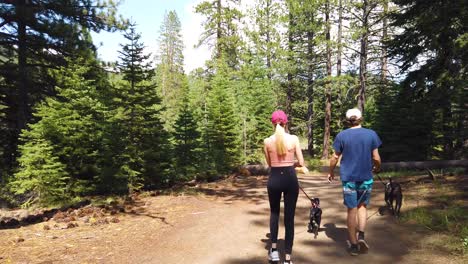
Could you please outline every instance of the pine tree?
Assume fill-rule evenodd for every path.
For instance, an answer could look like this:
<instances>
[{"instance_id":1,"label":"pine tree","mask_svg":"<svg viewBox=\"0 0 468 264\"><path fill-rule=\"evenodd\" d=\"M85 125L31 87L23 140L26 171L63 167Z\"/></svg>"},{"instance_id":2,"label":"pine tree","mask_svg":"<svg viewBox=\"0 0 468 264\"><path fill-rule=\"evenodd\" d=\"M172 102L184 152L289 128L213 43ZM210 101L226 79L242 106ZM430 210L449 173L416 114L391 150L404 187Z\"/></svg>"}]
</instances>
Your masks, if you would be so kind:
<instances>
[{"instance_id":1,"label":"pine tree","mask_svg":"<svg viewBox=\"0 0 468 264\"><path fill-rule=\"evenodd\" d=\"M183 87L185 80L185 76L183 70L184 59L183 54L183 49L184 47L181 34L181 25L178 17L176 11L171 11L165 14L163 22L160 29L159 46L159 52L157 56L158 65L157 66L157 70L158 90L162 98L162 103L166 110L164 112L162 116L165 123L165 129L169 131L173 131L173 126L178 114L178 101L183 95Z\"/></svg>"},{"instance_id":2,"label":"pine tree","mask_svg":"<svg viewBox=\"0 0 468 264\"><path fill-rule=\"evenodd\" d=\"M413 100L425 102L426 109L431 115L432 129L426 130L432 132L431 141L429 147L430 158L438 158L451 159L462 156L466 151L465 141L467 124L467 110L463 105L466 98L467 45L466 28L461 21L467 21L466 2L461 0L450 1L397 0L393 2L400 7L400 12L393 12L391 26L404 29L389 41L389 55L398 58L401 65L401 70L409 72L403 84L408 94L412 96Z\"/></svg>"},{"instance_id":3,"label":"pine tree","mask_svg":"<svg viewBox=\"0 0 468 264\"><path fill-rule=\"evenodd\" d=\"M74 0L63 3L59 1L41 1L19 0L17 1L3 1L0 10L2 34L0 34L0 56L2 60L0 67L0 75L8 89L2 90L7 107L6 116L8 131L8 136L4 159L8 163L13 165L16 157L16 148L20 132L32 118L32 107L46 96L55 93L55 81L49 74L51 68L57 68L66 64L66 58L77 57L83 48L92 46L87 35L88 31L113 30L123 25L115 18L116 4L111 1L104 1Z\"/></svg>"},{"instance_id":4,"label":"pine tree","mask_svg":"<svg viewBox=\"0 0 468 264\"><path fill-rule=\"evenodd\" d=\"M323 4L322 0L309 1L287 0L288 8L288 46L287 71L284 85L286 97L285 109L294 121L290 123L290 128L292 132L299 135L306 134L308 143L308 151L311 155L315 154L314 145L317 138L315 123L316 117L316 108L315 104L317 85L316 80L323 76L324 60L321 45L323 37L324 25L321 17L320 10Z\"/></svg>"},{"instance_id":5,"label":"pine tree","mask_svg":"<svg viewBox=\"0 0 468 264\"><path fill-rule=\"evenodd\" d=\"M235 86L240 88L236 94L238 107L241 117L240 124L242 128L242 163L258 163L264 160L264 156L262 147L264 139L272 133L272 127L270 121L271 113L275 110L276 100L274 90L272 86L272 82L268 77L269 69L260 56L255 56L251 54L245 54L243 57L244 64L240 67L239 74L240 80L236 82Z\"/></svg>"},{"instance_id":6,"label":"pine tree","mask_svg":"<svg viewBox=\"0 0 468 264\"><path fill-rule=\"evenodd\" d=\"M136 32L134 23L130 23L129 28L124 36L128 43L121 45L119 68L124 79L117 84L114 99L111 134L116 138L120 138L120 142L114 142L112 149L118 153L114 158L114 164L118 164L117 176L127 180L129 193L140 190L146 184L155 185L168 184L171 180L168 176L168 162L170 158L168 154L169 148L168 134L164 131L161 119L161 100L157 93L156 88L151 82L151 78L154 73L148 60L150 56L143 53L144 46L140 41L141 36Z\"/></svg>"},{"instance_id":7,"label":"pine tree","mask_svg":"<svg viewBox=\"0 0 468 264\"><path fill-rule=\"evenodd\" d=\"M60 205L68 201L71 197L68 191L69 183L69 177L67 174L65 166L54 153L51 143L44 139L39 138L37 139L30 139L20 148L21 156L18 161L20 162L19 172L14 175L14 179L9 185L14 194L25 194L30 197L28 200L24 201L24 206L29 206L34 203L38 203L41 205ZM27 133L22 136L28 138Z\"/></svg>"},{"instance_id":8,"label":"pine tree","mask_svg":"<svg viewBox=\"0 0 468 264\"><path fill-rule=\"evenodd\" d=\"M201 161L200 149L201 139L201 134L197 125L199 123L196 119L188 99L188 90L186 89L181 108L178 118L175 123L173 136L174 140L174 148L175 170L179 179L186 180L193 179L199 172Z\"/></svg>"},{"instance_id":9,"label":"pine tree","mask_svg":"<svg viewBox=\"0 0 468 264\"><path fill-rule=\"evenodd\" d=\"M331 115L331 97L332 67L332 54L331 45L332 47L331 38L331 24L330 20L331 10L331 5L330 0L326 0L325 5L325 27L326 55L326 77L327 79L325 85L325 115L324 122L323 145L321 159L325 160L329 158L330 137Z\"/></svg>"},{"instance_id":10,"label":"pine tree","mask_svg":"<svg viewBox=\"0 0 468 264\"><path fill-rule=\"evenodd\" d=\"M227 64L221 60L217 60L216 74L210 82L211 89L207 99L207 124L204 139L208 153L205 154L210 158L207 161L207 167L212 169L217 173L224 173L228 172L238 165L240 160L241 154L240 150L241 128L240 119L236 110L237 107L233 91L233 85L229 73Z\"/></svg>"},{"instance_id":11,"label":"pine tree","mask_svg":"<svg viewBox=\"0 0 468 264\"><path fill-rule=\"evenodd\" d=\"M236 7L240 1L238 0L212 0L208 1L204 1L195 7L195 11L200 14L206 17L206 21L204 23L204 31L199 42L198 46L205 44L215 47L214 56L216 60L221 58L226 61L229 67L233 68L237 66L239 62L239 49L242 45L242 43L238 28L238 23L243 15Z\"/></svg>"},{"instance_id":12,"label":"pine tree","mask_svg":"<svg viewBox=\"0 0 468 264\"><path fill-rule=\"evenodd\" d=\"M66 202L66 198L75 197L95 191L95 181L100 175L100 161L103 150L103 124L106 108L100 95L96 81L85 80L85 76L92 68L82 62L72 62L69 67L60 69L54 72L58 84L56 88L58 92L58 97L49 97L37 109L35 116L39 121L30 125L28 130L24 131L22 135L21 155L19 159L20 163L19 171L14 176L12 188L15 193L33 193L40 203L47 203Z\"/></svg>"},{"instance_id":13,"label":"pine tree","mask_svg":"<svg viewBox=\"0 0 468 264\"><path fill-rule=\"evenodd\" d=\"M274 84L273 80L277 75L278 77L281 60L285 55L281 44L282 38L280 30L278 28L283 25L282 21L284 9L284 5L281 1L271 0L257 0L255 5L250 15L250 19L255 22L252 29L246 27L247 34L255 45L248 50L253 50L256 57L264 59L268 71L267 74L269 80ZM280 91L274 90L277 94ZM274 89L278 89L278 87L273 87Z\"/></svg>"}]
</instances>

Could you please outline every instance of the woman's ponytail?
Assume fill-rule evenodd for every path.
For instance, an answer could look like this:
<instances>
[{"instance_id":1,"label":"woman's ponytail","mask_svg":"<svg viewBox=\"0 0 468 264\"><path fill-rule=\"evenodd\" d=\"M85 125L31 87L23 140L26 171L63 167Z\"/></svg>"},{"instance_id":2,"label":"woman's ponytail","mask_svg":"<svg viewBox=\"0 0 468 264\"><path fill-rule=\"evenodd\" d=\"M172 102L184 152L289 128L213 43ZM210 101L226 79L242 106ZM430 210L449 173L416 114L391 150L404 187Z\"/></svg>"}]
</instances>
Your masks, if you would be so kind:
<instances>
[{"instance_id":1,"label":"woman's ponytail","mask_svg":"<svg viewBox=\"0 0 468 264\"><path fill-rule=\"evenodd\" d=\"M276 148L278 155L282 155L280 156L286 155L287 151L287 148L285 142L285 131L284 127L279 124L281 123L277 123L276 126L275 130Z\"/></svg>"}]
</instances>

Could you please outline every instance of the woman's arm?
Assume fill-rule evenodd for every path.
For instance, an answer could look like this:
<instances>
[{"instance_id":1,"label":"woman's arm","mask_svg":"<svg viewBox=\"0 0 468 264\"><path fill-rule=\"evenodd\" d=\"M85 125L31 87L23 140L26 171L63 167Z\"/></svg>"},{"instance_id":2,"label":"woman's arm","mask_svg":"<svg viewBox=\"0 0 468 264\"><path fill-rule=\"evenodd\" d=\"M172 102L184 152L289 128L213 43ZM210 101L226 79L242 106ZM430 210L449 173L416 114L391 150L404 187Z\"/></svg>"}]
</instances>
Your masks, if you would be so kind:
<instances>
[{"instance_id":1,"label":"woman's arm","mask_svg":"<svg viewBox=\"0 0 468 264\"><path fill-rule=\"evenodd\" d=\"M267 147L267 139L265 139L264 142L264 148L263 148L266 161L269 167L270 166L271 168L271 161L269 155L269 153Z\"/></svg>"},{"instance_id":2,"label":"woman's arm","mask_svg":"<svg viewBox=\"0 0 468 264\"><path fill-rule=\"evenodd\" d=\"M304 166L304 160L299 140L297 136L293 136L295 137L295 149L296 157L298 161L299 166L302 167Z\"/></svg>"}]
</instances>

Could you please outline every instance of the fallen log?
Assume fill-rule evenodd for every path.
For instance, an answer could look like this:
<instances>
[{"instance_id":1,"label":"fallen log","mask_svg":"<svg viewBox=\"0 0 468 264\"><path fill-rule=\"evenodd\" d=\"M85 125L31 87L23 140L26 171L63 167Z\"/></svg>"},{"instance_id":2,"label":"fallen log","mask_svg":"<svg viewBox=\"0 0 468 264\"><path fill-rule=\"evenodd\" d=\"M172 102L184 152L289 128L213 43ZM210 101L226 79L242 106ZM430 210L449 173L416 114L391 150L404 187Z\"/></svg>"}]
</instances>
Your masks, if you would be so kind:
<instances>
[{"instance_id":1,"label":"fallen log","mask_svg":"<svg viewBox=\"0 0 468 264\"><path fill-rule=\"evenodd\" d=\"M61 208L58 208L46 210L38 210L34 212L30 212L24 209L20 210L0 210L0 229L20 228L19 227L37 223L44 221L44 219L49 219L59 211L65 211L69 209L77 209L84 206L88 205L92 202L88 200L84 200L69 206L65 206Z\"/></svg>"},{"instance_id":2,"label":"fallen log","mask_svg":"<svg viewBox=\"0 0 468 264\"><path fill-rule=\"evenodd\" d=\"M268 175L270 172L270 167L266 165L260 164L256 164L258 165L244 165L240 167L239 171L246 170L250 172L250 175L254 175L252 176L259 175Z\"/></svg>"},{"instance_id":3,"label":"fallen log","mask_svg":"<svg viewBox=\"0 0 468 264\"><path fill-rule=\"evenodd\" d=\"M386 162L382 163L381 168L384 171L398 170L405 169L418 169L422 170L433 169L438 169L454 167L463 167L468 169L468 160L437 160L435 161L416 161L394 162ZM244 165L240 167L240 170L244 169L249 171L253 175L269 175L270 169L267 165L259 164L254 165Z\"/></svg>"},{"instance_id":4,"label":"fallen log","mask_svg":"<svg viewBox=\"0 0 468 264\"><path fill-rule=\"evenodd\" d=\"M412 169L418 169L422 170L433 169L440 169L454 167L461 167L468 168L468 160L438 160L434 161L416 161L394 162L388 162L382 163L381 170L391 170Z\"/></svg>"}]
</instances>

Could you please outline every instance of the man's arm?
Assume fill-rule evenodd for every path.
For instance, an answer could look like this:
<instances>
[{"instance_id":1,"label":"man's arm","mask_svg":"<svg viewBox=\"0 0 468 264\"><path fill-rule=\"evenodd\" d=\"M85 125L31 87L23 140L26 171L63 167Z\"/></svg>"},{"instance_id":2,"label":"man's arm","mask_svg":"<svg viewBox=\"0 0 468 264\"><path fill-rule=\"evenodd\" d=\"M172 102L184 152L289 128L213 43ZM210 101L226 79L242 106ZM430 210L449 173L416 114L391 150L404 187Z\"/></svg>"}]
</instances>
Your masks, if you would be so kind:
<instances>
[{"instance_id":1,"label":"man's arm","mask_svg":"<svg viewBox=\"0 0 468 264\"><path fill-rule=\"evenodd\" d=\"M338 162L339 158L341 155L341 153L336 152L331 156L330 161L329 168L328 181L331 182L334 180L334 170Z\"/></svg>"},{"instance_id":2,"label":"man's arm","mask_svg":"<svg viewBox=\"0 0 468 264\"><path fill-rule=\"evenodd\" d=\"M372 158L374 166L373 167L373 172L377 173L380 172L381 164L381 159L379 154L378 149L374 149L372 152Z\"/></svg>"}]
</instances>

